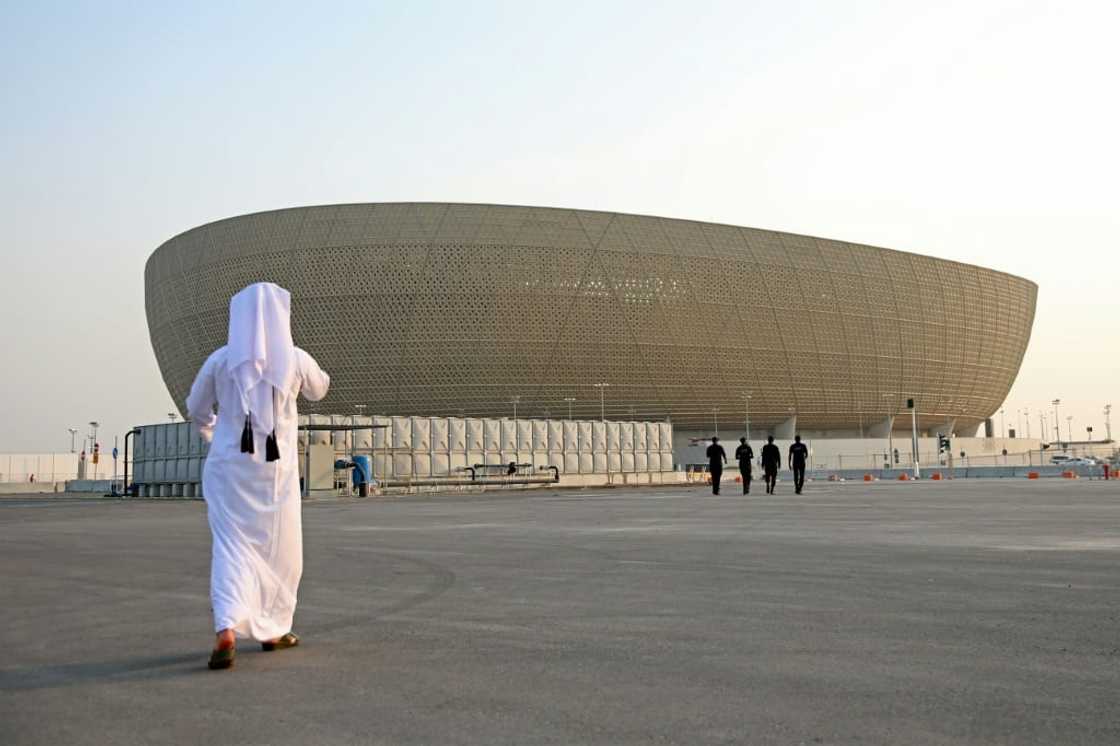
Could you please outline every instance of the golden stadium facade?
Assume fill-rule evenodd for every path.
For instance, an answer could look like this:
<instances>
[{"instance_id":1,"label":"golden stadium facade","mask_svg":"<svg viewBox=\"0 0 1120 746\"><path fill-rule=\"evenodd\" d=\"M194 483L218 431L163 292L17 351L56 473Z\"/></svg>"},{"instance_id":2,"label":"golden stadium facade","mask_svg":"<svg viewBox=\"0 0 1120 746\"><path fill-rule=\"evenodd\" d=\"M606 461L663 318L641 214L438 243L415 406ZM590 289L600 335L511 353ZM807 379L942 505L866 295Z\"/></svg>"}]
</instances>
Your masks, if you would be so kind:
<instances>
[{"instance_id":1,"label":"golden stadium facade","mask_svg":"<svg viewBox=\"0 0 1120 746\"><path fill-rule=\"evenodd\" d=\"M1038 286L1027 280L990 269L872 246L731 225L583 210L474 204L392 203L298 207L229 218L188 230L158 247L145 266L145 303L152 345L165 382L180 411L195 373L210 352L225 342L229 297L252 281L272 280L293 292L293 335L332 375L332 393L319 404L300 405L308 412L509 417L564 417L651 420L670 418L677 430L740 429L747 415L759 432L795 418L801 431L856 433L904 412L907 398L915 399L923 431L953 420L958 431L976 427L999 407L1017 375L1032 329Z\"/></svg>"}]
</instances>

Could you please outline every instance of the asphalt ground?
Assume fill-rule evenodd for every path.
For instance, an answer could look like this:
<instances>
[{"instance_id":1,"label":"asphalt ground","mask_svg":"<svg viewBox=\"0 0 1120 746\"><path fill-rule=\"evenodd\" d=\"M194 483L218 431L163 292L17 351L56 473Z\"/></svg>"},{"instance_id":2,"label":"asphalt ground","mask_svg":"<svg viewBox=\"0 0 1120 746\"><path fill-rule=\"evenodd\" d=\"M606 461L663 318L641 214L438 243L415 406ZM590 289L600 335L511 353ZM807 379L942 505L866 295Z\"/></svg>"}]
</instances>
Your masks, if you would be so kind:
<instances>
[{"instance_id":1,"label":"asphalt ground","mask_svg":"<svg viewBox=\"0 0 1120 746\"><path fill-rule=\"evenodd\" d=\"M0 643L0 744L290 743L529 744L623 743L892 744L1120 744L1120 483L1053 480L962 480L940 483L810 484L800 497L784 482L775 496L710 495L699 487L527 492L314 502L305 505L305 570L296 624L303 646L268 654L243 641L235 670L211 673L205 665L212 638L208 604L209 535L201 502L125 501L48 496L0 498Z\"/></svg>"}]
</instances>

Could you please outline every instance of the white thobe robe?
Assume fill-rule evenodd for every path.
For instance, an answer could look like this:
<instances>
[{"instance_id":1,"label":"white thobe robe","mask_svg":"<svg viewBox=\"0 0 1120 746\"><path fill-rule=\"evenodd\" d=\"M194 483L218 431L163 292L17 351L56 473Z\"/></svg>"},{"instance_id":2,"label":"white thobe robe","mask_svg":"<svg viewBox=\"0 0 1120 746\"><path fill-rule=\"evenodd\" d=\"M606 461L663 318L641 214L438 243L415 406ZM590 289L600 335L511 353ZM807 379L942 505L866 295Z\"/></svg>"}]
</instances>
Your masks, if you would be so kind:
<instances>
[{"instance_id":1,"label":"white thobe robe","mask_svg":"<svg viewBox=\"0 0 1120 746\"><path fill-rule=\"evenodd\" d=\"M265 439L268 433L253 428L255 454L242 453L240 447L245 418L241 395L226 366L226 345L209 356L195 380L187 400L188 414L210 447L204 466L202 484L212 536L211 595L215 630L232 629L239 636L263 641L279 637L291 630L302 568L301 503L298 466L298 424L296 400L301 393L312 402L322 399L328 391L330 378L307 352L295 347L296 374L290 390L275 393L275 431L281 459L265 462Z\"/></svg>"}]
</instances>

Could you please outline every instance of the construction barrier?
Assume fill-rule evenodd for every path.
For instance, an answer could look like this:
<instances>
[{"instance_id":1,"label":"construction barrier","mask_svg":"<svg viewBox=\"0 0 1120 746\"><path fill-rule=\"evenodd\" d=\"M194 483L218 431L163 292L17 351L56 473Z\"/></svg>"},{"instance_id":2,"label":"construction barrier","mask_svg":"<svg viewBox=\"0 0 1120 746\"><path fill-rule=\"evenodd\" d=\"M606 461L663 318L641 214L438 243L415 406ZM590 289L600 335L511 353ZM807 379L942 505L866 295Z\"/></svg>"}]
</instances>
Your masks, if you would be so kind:
<instances>
[{"instance_id":1,"label":"construction barrier","mask_svg":"<svg viewBox=\"0 0 1120 746\"><path fill-rule=\"evenodd\" d=\"M1040 473L1036 471L1028 472L1027 477L1030 480L1036 480L1040 478Z\"/></svg>"},{"instance_id":2,"label":"construction barrier","mask_svg":"<svg viewBox=\"0 0 1120 746\"><path fill-rule=\"evenodd\" d=\"M872 482L874 479L873 475L869 474L864 474L863 479L863 481L868 482Z\"/></svg>"}]
</instances>

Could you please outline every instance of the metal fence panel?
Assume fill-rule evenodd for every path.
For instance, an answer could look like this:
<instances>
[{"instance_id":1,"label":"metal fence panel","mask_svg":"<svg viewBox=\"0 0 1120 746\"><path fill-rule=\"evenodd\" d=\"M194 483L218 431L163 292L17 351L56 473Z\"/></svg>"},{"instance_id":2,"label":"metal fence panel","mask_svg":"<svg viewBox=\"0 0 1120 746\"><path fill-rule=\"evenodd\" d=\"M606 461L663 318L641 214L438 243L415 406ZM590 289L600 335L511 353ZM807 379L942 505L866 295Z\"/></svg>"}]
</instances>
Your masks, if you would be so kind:
<instances>
[{"instance_id":1,"label":"metal fence panel","mask_svg":"<svg viewBox=\"0 0 1120 746\"><path fill-rule=\"evenodd\" d=\"M468 419L466 422L466 436L467 450L471 452L482 452L485 448L484 422L479 419Z\"/></svg>"},{"instance_id":2,"label":"metal fence panel","mask_svg":"<svg viewBox=\"0 0 1120 746\"><path fill-rule=\"evenodd\" d=\"M467 449L466 421L461 418L448 418L448 432L449 450L458 453L465 452Z\"/></svg>"},{"instance_id":3,"label":"metal fence panel","mask_svg":"<svg viewBox=\"0 0 1120 746\"><path fill-rule=\"evenodd\" d=\"M563 421L551 420L548 423L548 450L562 452L565 450L566 426Z\"/></svg>"},{"instance_id":4,"label":"metal fence panel","mask_svg":"<svg viewBox=\"0 0 1120 746\"><path fill-rule=\"evenodd\" d=\"M483 450L489 452L497 452L501 450L501 444L502 440L501 433L501 421L494 419L483 419Z\"/></svg>"},{"instance_id":5,"label":"metal fence panel","mask_svg":"<svg viewBox=\"0 0 1120 746\"><path fill-rule=\"evenodd\" d=\"M517 449L520 451L531 451L534 446L533 428L534 422L530 420L517 420Z\"/></svg>"},{"instance_id":6,"label":"metal fence panel","mask_svg":"<svg viewBox=\"0 0 1120 746\"><path fill-rule=\"evenodd\" d=\"M392 419L392 446L394 449L401 448L408 449L412 447L412 428L410 418L401 416L394 416Z\"/></svg>"},{"instance_id":7,"label":"metal fence panel","mask_svg":"<svg viewBox=\"0 0 1120 746\"><path fill-rule=\"evenodd\" d=\"M373 446L373 428L354 431L352 435L353 451L369 453ZM352 418L355 426L363 426L372 425L373 419L371 416L363 415Z\"/></svg>"},{"instance_id":8,"label":"metal fence panel","mask_svg":"<svg viewBox=\"0 0 1120 746\"><path fill-rule=\"evenodd\" d=\"M577 423L579 432L579 451L582 453L589 453L593 451L593 431L592 422L588 421L581 421Z\"/></svg>"},{"instance_id":9,"label":"metal fence panel","mask_svg":"<svg viewBox=\"0 0 1120 746\"><path fill-rule=\"evenodd\" d=\"M431 422L430 418L424 417L411 417L411 446L414 451L427 453L431 451Z\"/></svg>"},{"instance_id":10,"label":"metal fence panel","mask_svg":"<svg viewBox=\"0 0 1120 746\"><path fill-rule=\"evenodd\" d=\"M392 446L392 418L384 416L373 416L373 424L378 425L385 425L389 427L378 428L373 431L373 441L375 449L384 449Z\"/></svg>"},{"instance_id":11,"label":"metal fence panel","mask_svg":"<svg viewBox=\"0 0 1120 746\"><path fill-rule=\"evenodd\" d=\"M501 424L501 450L506 451L516 451L518 440L518 426L515 420L508 419L500 420Z\"/></svg>"},{"instance_id":12,"label":"metal fence panel","mask_svg":"<svg viewBox=\"0 0 1120 746\"><path fill-rule=\"evenodd\" d=\"M625 451L634 451L634 423L630 422L619 423L620 446L618 450Z\"/></svg>"},{"instance_id":13,"label":"metal fence panel","mask_svg":"<svg viewBox=\"0 0 1120 746\"><path fill-rule=\"evenodd\" d=\"M531 422L533 431L532 437L534 450L541 451L546 451L550 449L549 440L549 428L550 422L546 420L535 420Z\"/></svg>"},{"instance_id":14,"label":"metal fence panel","mask_svg":"<svg viewBox=\"0 0 1120 746\"><path fill-rule=\"evenodd\" d=\"M607 426L605 422L600 421L592 422L592 429L591 450L596 453L604 453L608 450L607 443Z\"/></svg>"},{"instance_id":15,"label":"metal fence panel","mask_svg":"<svg viewBox=\"0 0 1120 746\"><path fill-rule=\"evenodd\" d=\"M449 449L449 431L448 420L445 418L432 418L430 422L430 449L433 454L439 452L446 453Z\"/></svg>"}]
</instances>

